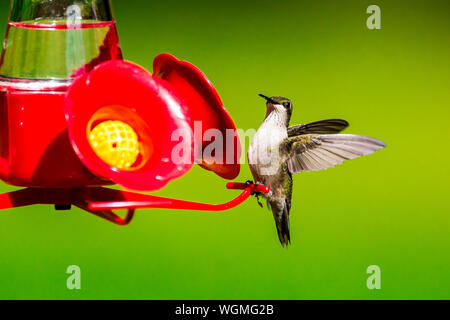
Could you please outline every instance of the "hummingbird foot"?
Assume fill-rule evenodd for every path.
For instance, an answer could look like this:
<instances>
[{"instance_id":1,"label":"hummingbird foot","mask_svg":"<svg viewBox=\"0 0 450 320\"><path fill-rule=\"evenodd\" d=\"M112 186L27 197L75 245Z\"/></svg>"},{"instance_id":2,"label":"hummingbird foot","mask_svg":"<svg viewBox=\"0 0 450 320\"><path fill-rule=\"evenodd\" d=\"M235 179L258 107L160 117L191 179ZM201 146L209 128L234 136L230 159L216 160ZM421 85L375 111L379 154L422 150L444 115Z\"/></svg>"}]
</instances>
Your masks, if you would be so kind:
<instances>
[{"instance_id":1,"label":"hummingbird foot","mask_svg":"<svg viewBox=\"0 0 450 320\"><path fill-rule=\"evenodd\" d=\"M263 205L260 200L259 197L261 194L261 192L256 192L255 190L252 194L256 199L258 204L262 209L263 207ZM247 181L246 182L247 185L255 184L255 186L262 184L258 182L255 183L251 180L249 180Z\"/></svg>"},{"instance_id":2,"label":"hummingbird foot","mask_svg":"<svg viewBox=\"0 0 450 320\"><path fill-rule=\"evenodd\" d=\"M259 198L260 194L261 193L255 193L255 196L257 200L258 205L262 208L263 208L263 204L261 202Z\"/></svg>"}]
</instances>

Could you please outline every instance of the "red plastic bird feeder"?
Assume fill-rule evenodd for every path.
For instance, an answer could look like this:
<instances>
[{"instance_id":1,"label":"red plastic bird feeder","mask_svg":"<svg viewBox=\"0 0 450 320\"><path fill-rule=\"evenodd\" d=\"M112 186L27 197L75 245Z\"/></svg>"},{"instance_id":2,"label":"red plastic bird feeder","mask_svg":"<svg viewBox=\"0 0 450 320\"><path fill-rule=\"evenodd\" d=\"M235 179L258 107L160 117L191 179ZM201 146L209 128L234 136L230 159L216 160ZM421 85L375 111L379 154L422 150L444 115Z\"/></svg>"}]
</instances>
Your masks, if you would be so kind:
<instances>
[{"instance_id":1,"label":"red plastic bird feeder","mask_svg":"<svg viewBox=\"0 0 450 320\"><path fill-rule=\"evenodd\" d=\"M14 38L18 34L33 33L35 41L43 40L51 44L48 38L40 38L41 30L57 33L66 32L65 56L58 56L58 49L65 44L47 48L48 56L40 54L41 60L35 59L36 65L28 70L27 66L33 59L33 52L10 55L9 46L4 47L0 64L0 179L12 185L27 188L0 195L0 209L4 209L37 204L52 204L58 209L67 209L74 205L117 224L123 225L129 223L136 208L158 208L215 211L227 210L240 204L252 194L269 192L267 187L250 183L228 183L226 188L244 190L239 196L227 203L214 205L172 199L103 187L115 183L129 190L150 191L161 189L170 181L180 177L192 168L195 162L225 179L235 179L239 173L240 144L233 121L223 106L221 99L208 78L196 67L169 54L160 54L154 60L153 75L138 65L123 61L113 20L102 0L91 0L87 9L76 1L66 1L49 9L38 8L44 1L32 2L36 8L26 12L40 15L31 17L21 11L20 1L13 1L8 29L16 31L7 34L6 41L12 45L28 37ZM77 36L83 31L104 34L104 39L94 51L88 51L96 45L83 43L85 38ZM206 152L211 141L202 138L212 132L223 138L223 149L214 149L214 154ZM53 64L61 66L52 70L41 70L42 56L51 59ZM127 209L127 215L123 218L113 213L114 209ZM28 63L15 66L26 56Z\"/></svg>"}]
</instances>

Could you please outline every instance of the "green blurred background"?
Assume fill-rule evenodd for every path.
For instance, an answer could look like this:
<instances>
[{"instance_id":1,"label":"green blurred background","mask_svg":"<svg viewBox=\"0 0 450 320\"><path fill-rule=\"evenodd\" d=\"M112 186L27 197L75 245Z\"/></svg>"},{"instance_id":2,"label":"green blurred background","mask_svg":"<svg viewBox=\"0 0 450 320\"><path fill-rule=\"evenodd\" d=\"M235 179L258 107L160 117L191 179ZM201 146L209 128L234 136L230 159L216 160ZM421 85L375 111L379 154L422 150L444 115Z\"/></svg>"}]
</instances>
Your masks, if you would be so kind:
<instances>
[{"instance_id":1,"label":"green blurred background","mask_svg":"<svg viewBox=\"0 0 450 320\"><path fill-rule=\"evenodd\" d=\"M113 2L121 43L125 57L151 70L153 57L164 51L198 65L214 83L237 126L244 129L258 128L265 114L265 105L256 93L290 96L294 103L293 124L328 118L344 118L352 124L347 132L377 137L389 144L387 149L322 172L303 173L296 176L291 216L292 247L283 250L278 241L272 216L266 208L261 209L253 199L226 213L180 212L169 210L141 210L129 227L118 227L76 209L69 212L55 212L52 207L36 206L2 212L0 216L0 298L7 299L391 299L437 299L450 298L450 206L448 202L449 156L450 5L448 1L267 1L156 1L118 0ZM156 194L213 203L224 202L236 195L236 191L225 191L225 181L195 166L192 171ZM81 266L82 290L69 291L66 287L66 268L73 264ZM382 30L368 30L366 8L372 4L380 5ZM374 264L381 267L381 290L368 290L366 268ZM0 21L7 21L9 0L0 2ZM243 165L238 181L250 179L250 171ZM15 189L2 184L0 190L4 192ZM2 22L0 35L6 31Z\"/></svg>"}]
</instances>

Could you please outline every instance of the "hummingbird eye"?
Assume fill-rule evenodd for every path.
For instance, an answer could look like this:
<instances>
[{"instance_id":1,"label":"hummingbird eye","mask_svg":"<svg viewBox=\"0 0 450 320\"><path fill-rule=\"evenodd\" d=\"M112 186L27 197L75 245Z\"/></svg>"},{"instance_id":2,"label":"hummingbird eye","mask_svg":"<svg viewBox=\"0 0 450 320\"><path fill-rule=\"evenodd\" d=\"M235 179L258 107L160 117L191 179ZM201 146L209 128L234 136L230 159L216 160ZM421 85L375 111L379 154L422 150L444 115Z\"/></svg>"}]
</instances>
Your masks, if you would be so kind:
<instances>
[{"instance_id":1,"label":"hummingbird eye","mask_svg":"<svg viewBox=\"0 0 450 320\"><path fill-rule=\"evenodd\" d=\"M286 109L289 109L290 105L290 103L288 102L284 102L283 105Z\"/></svg>"}]
</instances>

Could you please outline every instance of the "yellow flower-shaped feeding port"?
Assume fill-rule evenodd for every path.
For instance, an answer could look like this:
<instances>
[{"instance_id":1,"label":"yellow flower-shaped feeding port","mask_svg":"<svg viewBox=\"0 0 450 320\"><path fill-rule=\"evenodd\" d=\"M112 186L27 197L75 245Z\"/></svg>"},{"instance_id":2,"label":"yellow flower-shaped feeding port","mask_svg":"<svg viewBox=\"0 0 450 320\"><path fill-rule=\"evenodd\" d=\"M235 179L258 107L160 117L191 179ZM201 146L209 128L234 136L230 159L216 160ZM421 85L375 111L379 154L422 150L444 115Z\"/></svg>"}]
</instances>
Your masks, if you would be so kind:
<instances>
[{"instance_id":1,"label":"yellow flower-shaped feeding port","mask_svg":"<svg viewBox=\"0 0 450 320\"><path fill-rule=\"evenodd\" d=\"M99 158L109 165L121 170L126 170L131 168L136 161L140 153L140 146L137 134L136 133L131 126L121 121L115 120L102 122L93 128L89 135L89 142L92 148Z\"/></svg>"}]
</instances>

